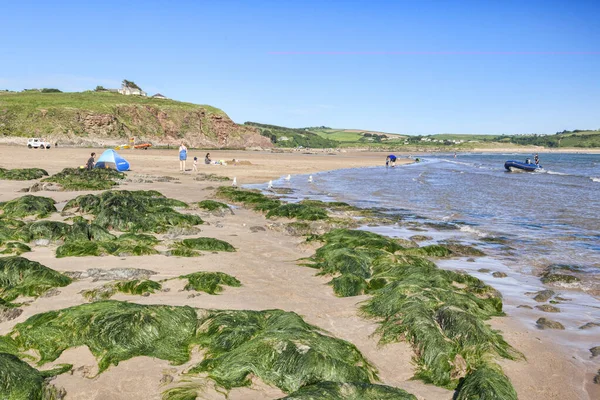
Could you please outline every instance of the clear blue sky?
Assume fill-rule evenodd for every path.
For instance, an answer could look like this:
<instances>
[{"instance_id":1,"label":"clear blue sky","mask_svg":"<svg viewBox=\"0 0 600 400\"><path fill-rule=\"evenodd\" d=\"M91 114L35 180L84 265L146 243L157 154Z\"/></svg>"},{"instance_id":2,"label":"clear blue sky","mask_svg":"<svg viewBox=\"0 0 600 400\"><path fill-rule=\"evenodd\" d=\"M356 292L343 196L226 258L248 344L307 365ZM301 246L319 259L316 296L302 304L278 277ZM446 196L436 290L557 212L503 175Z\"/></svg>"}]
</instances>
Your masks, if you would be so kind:
<instances>
[{"instance_id":1,"label":"clear blue sky","mask_svg":"<svg viewBox=\"0 0 600 400\"><path fill-rule=\"evenodd\" d=\"M116 88L122 79L133 80L151 94L158 92L175 99L220 107L237 122L252 121L295 127L322 125L415 134L451 133L553 133L562 129L600 128L600 1L485 1L416 0L406 1L160 1L5 1L1 6L0 89L18 90L34 87L57 87L65 91L91 90L97 85Z\"/></svg>"}]
</instances>

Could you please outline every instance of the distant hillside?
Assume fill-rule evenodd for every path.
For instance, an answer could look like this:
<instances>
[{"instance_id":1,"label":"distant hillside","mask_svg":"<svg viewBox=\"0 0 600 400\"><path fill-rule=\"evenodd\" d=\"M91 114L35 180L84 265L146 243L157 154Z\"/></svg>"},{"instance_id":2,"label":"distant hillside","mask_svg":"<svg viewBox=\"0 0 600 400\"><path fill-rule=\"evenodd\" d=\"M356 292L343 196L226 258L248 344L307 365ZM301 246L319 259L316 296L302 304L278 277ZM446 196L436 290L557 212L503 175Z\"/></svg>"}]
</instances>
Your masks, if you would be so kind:
<instances>
[{"instance_id":1,"label":"distant hillside","mask_svg":"<svg viewBox=\"0 0 600 400\"><path fill-rule=\"evenodd\" d=\"M579 147L577 148L593 148L600 147L600 130L575 130L573 131L568 131L558 132L554 135L519 135L511 136L510 139L511 143L523 145L531 145L542 146L552 148Z\"/></svg>"},{"instance_id":2,"label":"distant hillside","mask_svg":"<svg viewBox=\"0 0 600 400\"><path fill-rule=\"evenodd\" d=\"M354 129L335 129L322 127L320 128L305 128L324 138L338 141L347 146L350 145L371 145L381 143L386 143L390 144L394 140L406 138L406 135L402 135L375 131Z\"/></svg>"},{"instance_id":3,"label":"distant hillside","mask_svg":"<svg viewBox=\"0 0 600 400\"><path fill-rule=\"evenodd\" d=\"M279 147L294 148L300 146L310 148L334 148L339 146L339 142L330 139L324 138L316 134L305 129L288 128L274 125L270 125L253 122L244 122L246 126L258 128L261 135L269 139L275 146Z\"/></svg>"},{"instance_id":4,"label":"distant hillside","mask_svg":"<svg viewBox=\"0 0 600 400\"><path fill-rule=\"evenodd\" d=\"M183 140L191 147L217 147L240 148L253 146L272 147L271 142L259 134L258 128L236 124L221 110L210 106L187 103L170 100L136 96L127 96L115 93L101 92L59 93L41 93L36 91L18 92L0 92L0 137L15 136L26 137L41 136L51 141L59 141L63 143L89 143L126 142L128 138L133 136L139 141L149 141L156 145L176 144Z\"/></svg>"}]
</instances>

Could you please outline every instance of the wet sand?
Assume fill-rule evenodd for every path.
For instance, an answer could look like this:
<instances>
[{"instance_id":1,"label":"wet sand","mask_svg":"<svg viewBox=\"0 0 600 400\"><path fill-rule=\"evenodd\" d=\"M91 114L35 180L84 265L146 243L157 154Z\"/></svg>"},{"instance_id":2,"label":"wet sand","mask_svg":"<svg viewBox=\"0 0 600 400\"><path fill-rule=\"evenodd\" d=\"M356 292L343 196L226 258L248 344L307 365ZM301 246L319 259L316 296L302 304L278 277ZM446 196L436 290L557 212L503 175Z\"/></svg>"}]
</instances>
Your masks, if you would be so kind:
<instances>
[{"instance_id":1,"label":"wet sand","mask_svg":"<svg viewBox=\"0 0 600 400\"><path fill-rule=\"evenodd\" d=\"M134 267L155 271L154 280L170 278L197 271L221 271L237 277L244 285L239 288L227 287L222 294L214 296L202 293L191 298L180 280L170 280L164 286L172 290L143 297L118 294L112 298L144 304L186 305L203 308L264 310L278 308L299 313L308 322L326 330L335 336L352 342L378 368L382 383L403 388L421 399L450 400L454 392L413 380L412 349L404 342L379 347L374 333L377 323L357 316L358 305L369 296L337 298L326 283L330 278L315 276L315 270L297 265L297 259L312 255L315 249L306 245L303 238L293 237L276 229L260 214L237 207L234 215L217 216L199 213L208 224L201 226L201 235L226 240L238 249L236 253L205 254L195 258L168 257L161 255L134 257L86 257L58 259L54 257L55 247L36 247L24 256L59 271L79 271L92 268ZM566 353L552 343L552 332L532 329L510 316L491 321L494 327L501 330L509 343L525 354L527 361L501 361L504 370L513 383L521 399L533 400L560 399L597 399L599 385L590 384L591 371L582 359ZM165 361L141 357L122 362L96 377L96 361L86 347L68 350L52 364L67 362L74 364L74 374L62 374L52 383L67 390L67 399L160 399L162 391L169 386L161 383L165 376L176 376L197 361L198 355L185 365L173 366ZM237 179L239 184L264 182L287 175L305 174L334 169L382 165L385 161L385 153L357 153L313 154L228 151L210 151L213 159L250 161L250 165L207 166L199 162L199 172L212 173ZM176 177L177 182L125 183L120 188L130 190L158 190L166 196L193 203L213 196L213 188L223 183L194 180L193 172L180 173L177 152L173 150L126 151L119 152L131 163L130 179L142 174ZM92 149L61 148L45 150L0 146L0 168L41 167L52 173L84 163ZM16 324L35 314L84 303L80 291L100 286L105 282L83 279L61 289L59 295L35 299L16 320L0 323L0 334L6 334ZM256 381L252 387L231 390L229 399L274 399L284 396L281 391ZM0 181L0 202L23 195L17 190L30 186L31 182ZM39 192L35 195L49 196L59 201L71 199L86 192ZM200 398L224 399L211 382L203 382L205 389ZM191 170L193 155L203 161L205 152L190 151L186 168ZM259 226L265 229L253 233L250 228Z\"/></svg>"}]
</instances>

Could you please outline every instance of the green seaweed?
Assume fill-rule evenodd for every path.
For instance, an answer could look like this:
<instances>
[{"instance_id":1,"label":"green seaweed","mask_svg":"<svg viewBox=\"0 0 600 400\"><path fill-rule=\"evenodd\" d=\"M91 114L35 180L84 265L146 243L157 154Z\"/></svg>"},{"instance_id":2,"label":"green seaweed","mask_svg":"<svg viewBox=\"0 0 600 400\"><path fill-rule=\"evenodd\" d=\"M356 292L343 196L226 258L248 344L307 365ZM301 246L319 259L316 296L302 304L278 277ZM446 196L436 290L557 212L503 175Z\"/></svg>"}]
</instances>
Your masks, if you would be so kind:
<instances>
[{"instance_id":1,"label":"green seaweed","mask_svg":"<svg viewBox=\"0 0 600 400\"><path fill-rule=\"evenodd\" d=\"M0 180L32 180L41 178L49 175L44 169L36 168L12 169L8 170L0 167Z\"/></svg>"},{"instance_id":2,"label":"green seaweed","mask_svg":"<svg viewBox=\"0 0 600 400\"><path fill-rule=\"evenodd\" d=\"M55 202L53 199L47 197L28 195L23 196L10 201L0 203L0 210L2 210L4 215L14 218L23 218L29 216L35 216L38 218L43 218L56 211Z\"/></svg>"},{"instance_id":3,"label":"green seaweed","mask_svg":"<svg viewBox=\"0 0 600 400\"><path fill-rule=\"evenodd\" d=\"M82 168L65 168L60 172L44 179L43 182L51 182L60 184L64 190L71 191L94 190L105 190L110 189L117 184L116 180L125 179L125 174L112 169L95 169L89 170Z\"/></svg>"},{"instance_id":4,"label":"green seaweed","mask_svg":"<svg viewBox=\"0 0 600 400\"><path fill-rule=\"evenodd\" d=\"M195 367L189 373L205 372L221 386L227 389L250 385L252 376L257 376L265 383L276 386L285 392L291 393L306 385L323 381L368 383L377 378L376 370L351 343L329 336L318 328L308 324L295 313L278 310L256 311L227 311L213 310L201 319L198 337L200 345L205 351L205 359Z\"/></svg>"},{"instance_id":5,"label":"green seaweed","mask_svg":"<svg viewBox=\"0 0 600 400\"><path fill-rule=\"evenodd\" d=\"M72 365L64 364L57 367L51 370L43 371L39 371L34 368L14 355L0 352L0 397L4 400L51 400L55 399L53 386L49 384L48 379L71 370Z\"/></svg>"},{"instance_id":6,"label":"green seaweed","mask_svg":"<svg viewBox=\"0 0 600 400\"><path fill-rule=\"evenodd\" d=\"M268 197L257 191L253 191L238 189L234 187L226 187L222 186L217 189L217 195L230 201L243 204L258 211L266 212L278 207L281 206L281 202L275 198Z\"/></svg>"},{"instance_id":7,"label":"green seaweed","mask_svg":"<svg viewBox=\"0 0 600 400\"><path fill-rule=\"evenodd\" d=\"M54 241L64 239L68 235L71 230L71 226L67 223L56 221L38 221L33 223L28 226L28 231L31 235L31 239L46 239Z\"/></svg>"},{"instance_id":8,"label":"green seaweed","mask_svg":"<svg viewBox=\"0 0 600 400\"><path fill-rule=\"evenodd\" d=\"M186 279L189 281L184 288L184 290L192 290L205 292L212 295L218 294L224 290L222 285L233 287L241 287L241 282L233 276L220 272L207 272L201 271L179 277L182 279Z\"/></svg>"},{"instance_id":9,"label":"green seaweed","mask_svg":"<svg viewBox=\"0 0 600 400\"><path fill-rule=\"evenodd\" d=\"M149 306L110 300L106 300L72 307L56 311L51 311L35 315L15 326L12 334L22 350L36 349L40 356L39 365L56 360L65 349L86 345L98 361L99 372L103 372L110 366L137 356L148 356L170 361L174 364L184 364L189 358L189 348L193 344L197 327L197 315L195 310L187 306L181 307L154 305Z\"/></svg>"},{"instance_id":10,"label":"green seaweed","mask_svg":"<svg viewBox=\"0 0 600 400\"><path fill-rule=\"evenodd\" d=\"M487 400L491 399L506 400L517 400L517 394L508 378L502 372L498 366L486 364L473 371L470 372L463 378L458 386L453 400Z\"/></svg>"},{"instance_id":11,"label":"green seaweed","mask_svg":"<svg viewBox=\"0 0 600 400\"><path fill-rule=\"evenodd\" d=\"M276 208L270 209L266 215L267 218L279 217L294 218L301 220L313 221L326 219L328 216L327 212L321 208L301 204L293 203L291 204L285 204Z\"/></svg>"},{"instance_id":12,"label":"green seaweed","mask_svg":"<svg viewBox=\"0 0 600 400\"><path fill-rule=\"evenodd\" d=\"M0 215L0 244L9 241L18 241L29 242L31 239L31 235L28 230L27 224L25 222L12 218Z\"/></svg>"},{"instance_id":13,"label":"green seaweed","mask_svg":"<svg viewBox=\"0 0 600 400\"><path fill-rule=\"evenodd\" d=\"M198 203L198 207L205 210L210 211L214 211L224 209L229 209L228 205L217 201L211 200L204 200L199 202Z\"/></svg>"},{"instance_id":14,"label":"green seaweed","mask_svg":"<svg viewBox=\"0 0 600 400\"><path fill-rule=\"evenodd\" d=\"M10 302L20 296L27 296L36 297L41 295L50 289L57 287L62 287L66 286L72 282L70 278L51 269L46 267L39 263L22 257L14 256L0 258L0 297L6 301Z\"/></svg>"},{"instance_id":15,"label":"green seaweed","mask_svg":"<svg viewBox=\"0 0 600 400\"><path fill-rule=\"evenodd\" d=\"M202 219L195 215L178 213L172 207L187 207L186 203L173 199L167 198L155 191L129 191L120 190L104 192L98 195L85 195L77 197L66 204L64 210L76 210L96 216L93 222L105 228L125 232L141 232L162 233L175 226L192 226L202 224Z\"/></svg>"},{"instance_id":16,"label":"green seaweed","mask_svg":"<svg viewBox=\"0 0 600 400\"><path fill-rule=\"evenodd\" d=\"M186 383L188 384L178 386L165 390L162 395L162 400L196 400L198 397L198 393L202 390L202 386L198 384L190 383Z\"/></svg>"},{"instance_id":17,"label":"green seaweed","mask_svg":"<svg viewBox=\"0 0 600 400\"><path fill-rule=\"evenodd\" d=\"M110 298L117 292L134 295L141 295L154 293L162 288L161 284L155 281L149 280L130 280L128 281L122 281L114 283L109 283L95 289L87 290L82 292L83 297L90 301L106 300Z\"/></svg>"},{"instance_id":18,"label":"green seaweed","mask_svg":"<svg viewBox=\"0 0 600 400\"><path fill-rule=\"evenodd\" d=\"M26 252L30 252L31 248L27 245L23 243L17 242L8 242L4 244L4 250L0 251L0 254L5 254L20 255Z\"/></svg>"},{"instance_id":19,"label":"green seaweed","mask_svg":"<svg viewBox=\"0 0 600 400\"><path fill-rule=\"evenodd\" d=\"M418 400L415 396L401 389L388 386L368 383L364 383L328 382L326 381L302 387L297 391L279 400L382 400Z\"/></svg>"},{"instance_id":20,"label":"green seaweed","mask_svg":"<svg viewBox=\"0 0 600 400\"><path fill-rule=\"evenodd\" d=\"M230 244L224 241L218 239L206 237L201 237L199 238L194 238L186 239L173 243L169 252L172 256L193 257L201 255L198 251L212 251L235 252L235 248Z\"/></svg>"}]
</instances>

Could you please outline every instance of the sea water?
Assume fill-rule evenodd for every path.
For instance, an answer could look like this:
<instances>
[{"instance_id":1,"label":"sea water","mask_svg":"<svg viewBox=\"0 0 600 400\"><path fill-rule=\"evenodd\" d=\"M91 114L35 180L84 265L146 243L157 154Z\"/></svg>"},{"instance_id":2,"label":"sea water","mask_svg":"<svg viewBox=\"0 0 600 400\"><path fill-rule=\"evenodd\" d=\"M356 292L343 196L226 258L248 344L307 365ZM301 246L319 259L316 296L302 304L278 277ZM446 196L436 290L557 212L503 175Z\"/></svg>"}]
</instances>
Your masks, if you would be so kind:
<instances>
[{"instance_id":1,"label":"sea water","mask_svg":"<svg viewBox=\"0 0 600 400\"><path fill-rule=\"evenodd\" d=\"M583 358L598 336L598 328L583 330L577 328L588 322L600 322L600 300L587 293L598 296L600 285L600 154L540 154L541 172L507 172L503 166L506 160L525 161L526 154L475 154L435 155L421 157L421 162L391 168L384 165L386 155L382 155L382 165L368 168L345 169L314 174L312 182L308 182L308 176L293 176L289 181L282 179L273 182L275 187L287 187L295 191L286 200L297 201L304 198L343 201L359 207L378 208L403 217L402 223L392 226L368 226L361 228L393 237L407 238L416 234L430 236L431 240L420 245L447 240L456 240L479 245L489 256L477 258L476 262L468 262L467 258L438 261L439 267L466 271L503 292L506 312L522 319L529 328L535 329L535 318L545 317L562 322L567 330L553 332L554 338L566 344L578 343L578 352ZM546 289L537 276L543 269L552 264L565 264L577 266L582 282L576 286L553 289L569 300L559 304L562 313L552 314L516 307L520 305L537 306L528 293ZM506 278L493 278L490 273L478 272L483 268L506 273ZM485 240L495 238L500 244ZM264 189L265 185L252 185Z\"/></svg>"}]
</instances>

